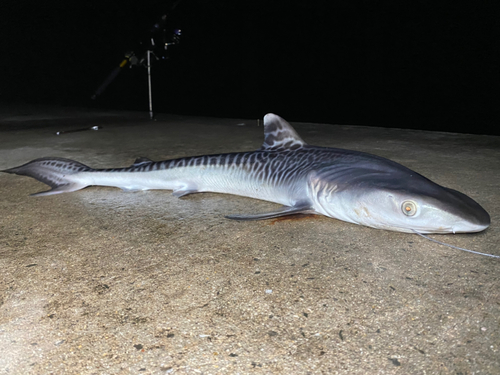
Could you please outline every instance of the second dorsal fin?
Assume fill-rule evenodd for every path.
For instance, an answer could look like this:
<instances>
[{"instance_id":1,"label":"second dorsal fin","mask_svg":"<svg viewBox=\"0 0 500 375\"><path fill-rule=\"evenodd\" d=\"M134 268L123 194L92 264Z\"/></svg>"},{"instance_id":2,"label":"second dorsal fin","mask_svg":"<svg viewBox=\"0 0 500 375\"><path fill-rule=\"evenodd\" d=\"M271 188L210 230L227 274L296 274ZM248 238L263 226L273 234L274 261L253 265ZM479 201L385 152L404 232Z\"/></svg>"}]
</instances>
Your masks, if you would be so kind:
<instances>
[{"instance_id":1,"label":"second dorsal fin","mask_svg":"<svg viewBox=\"0 0 500 375\"><path fill-rule=\"evenodd\" d=\"M265 138L261 150L291 150L300 148L307 145L288 122L275 114L269 113L264 118L264 132Z\"/></svg>"},{"instance_id":2,"label":"second dorsal fin","mask_svg":"<svg viewBox=\"0 0 500 375\"><path fill-rule=\"evenodd\" d=\"M150 159L146 157L140 157L136 159L133 164L132 167L136 167L143 166L154 162Z\"/></svg>"}]
</instances>

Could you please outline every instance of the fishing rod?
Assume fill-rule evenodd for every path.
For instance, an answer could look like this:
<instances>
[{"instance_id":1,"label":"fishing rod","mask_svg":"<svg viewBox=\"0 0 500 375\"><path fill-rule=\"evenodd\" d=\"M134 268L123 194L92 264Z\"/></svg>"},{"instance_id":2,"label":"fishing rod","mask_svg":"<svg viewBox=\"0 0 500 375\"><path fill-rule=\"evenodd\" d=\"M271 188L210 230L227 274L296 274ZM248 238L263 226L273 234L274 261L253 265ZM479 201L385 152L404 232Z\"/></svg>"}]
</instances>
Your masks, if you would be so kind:
<instances>
[{"instance_id":1,"label":"fishing rod","mask_svg":"<svg viewBox=\"0 0 500 375\"><path fill-rule=\"evenodd\" d=\"M181 29L175 29L169 32L167 29L167 14L163 14L159 20L149 29L146 37L139 44L138 48L134 50L128 51L124 54L123 60L116 66L97 89L91 97L92 100L96 100L115 79L122 72L125 67L139 66L146 67L148 74L149 113L152 120L154 118L152 100L152 87L151 64L152 57L158 60L167 58L167 51L169 47L179 44L181 35ZM176 0L169 11L172 12L182 0Z\"/></svg>"}]
</instances>

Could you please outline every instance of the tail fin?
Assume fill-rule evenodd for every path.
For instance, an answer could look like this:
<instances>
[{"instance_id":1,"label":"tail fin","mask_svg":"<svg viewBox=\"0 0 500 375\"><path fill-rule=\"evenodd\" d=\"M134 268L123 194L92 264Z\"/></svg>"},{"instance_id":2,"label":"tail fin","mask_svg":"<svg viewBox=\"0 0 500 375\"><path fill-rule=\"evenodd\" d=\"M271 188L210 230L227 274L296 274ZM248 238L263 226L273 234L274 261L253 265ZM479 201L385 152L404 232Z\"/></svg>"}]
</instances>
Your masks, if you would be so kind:
<instances>
[{"instance_id":1,"label":"tail fin","mask_svg":"<svg viewBox=\"0 0 500 375\"><path fill-rule=\"evenodd\" d=\"M87 171L92 171L93 169L85 165L75 161L62 158L50 157L48 158L40 158L27 163L18 167L13 168L1 171L2 172L29 176L50 186L53 189L33 194L33 196L43 196L75 191L89 186L81 183L70 181L67 176L77 173Z\"/></svg>"}]
</instances>

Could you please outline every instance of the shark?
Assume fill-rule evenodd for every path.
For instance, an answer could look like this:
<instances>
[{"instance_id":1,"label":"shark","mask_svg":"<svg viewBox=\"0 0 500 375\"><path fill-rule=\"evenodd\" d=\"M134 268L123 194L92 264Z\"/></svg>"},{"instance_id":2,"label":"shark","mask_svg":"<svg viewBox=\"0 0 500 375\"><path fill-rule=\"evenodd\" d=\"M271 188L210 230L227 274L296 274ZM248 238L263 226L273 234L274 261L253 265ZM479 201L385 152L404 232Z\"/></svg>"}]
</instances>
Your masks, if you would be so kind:
<instances>
[{"instance_id":1,"label":"shark","mask_svg":"<svg viewBox=\"0 0 500 375\"><path fill-rule=\"evenodd\" d=\"M1 172L29 176L48 185L52 188L32 195L41 196L72 192L91 186L117 187L127 191L158 189L172 190L175 197L182 197L193 193L212 192L239 195L277 203L283 206L270 212L232 215L226 217L237 220L261 220L296 214L318 214L347 222L384 230L423 234L471 233L485 230L490 224L490 216L480 204L461 192L440 185L404 166L386 158L358 151L308 145L288 122L277 115L270 113L264 117L264 141L261 148L255 151L185 157L162 161L153 161L144 157L138 158L130 167L120 168L95 169L76 161L55 157L40 158Z\"/></svg>"}]
</instances>

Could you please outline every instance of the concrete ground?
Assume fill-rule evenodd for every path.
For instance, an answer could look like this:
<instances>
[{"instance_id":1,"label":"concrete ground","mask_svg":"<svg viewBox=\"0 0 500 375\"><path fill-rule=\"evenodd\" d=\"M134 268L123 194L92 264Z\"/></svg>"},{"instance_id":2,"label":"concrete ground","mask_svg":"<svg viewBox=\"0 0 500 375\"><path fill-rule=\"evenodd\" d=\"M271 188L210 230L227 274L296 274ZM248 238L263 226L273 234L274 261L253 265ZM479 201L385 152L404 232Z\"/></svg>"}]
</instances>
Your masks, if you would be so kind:
<instances>
[{"instance_id":1,"label":"concrete ground","mask_svg":"<svg viewBox=\"0 0 500 375\"><path fill-rule=\"evenodd\" d=\"M0 374L463 374L500 374L500 261L444 247L414 235L372 229L318 216L289 217L279 220L240 222L224 219L225 214L262 212L279 206L247 198L218 194L197 194L178 199L166 191L126 193L114 188L93 187L69 194L35 198L28 195L48 188L28 177L0 174ZM202 118L159 115L157 121L148 121L147 114L83 112L74 110L28 109L21 107L0 115L0 169L13 167L42 156L56 156L74 159L93 167L129 166L139 155L158 160L193 155L259 149L264 132L255 120ZM477 200L491 214L492 226L483 233L432 236L451 244L478 251L500 255L500 137L319 124L294 124L299 134L311 144L361 150L393 159L441 184L462 191ZM54 135L58 131L97 125L104 129Z\"/></svg>"}]
</instances>

